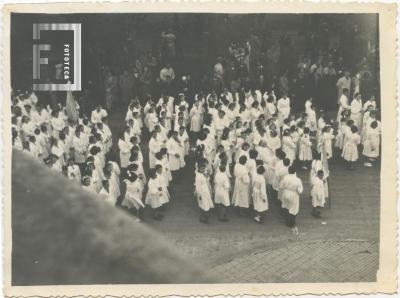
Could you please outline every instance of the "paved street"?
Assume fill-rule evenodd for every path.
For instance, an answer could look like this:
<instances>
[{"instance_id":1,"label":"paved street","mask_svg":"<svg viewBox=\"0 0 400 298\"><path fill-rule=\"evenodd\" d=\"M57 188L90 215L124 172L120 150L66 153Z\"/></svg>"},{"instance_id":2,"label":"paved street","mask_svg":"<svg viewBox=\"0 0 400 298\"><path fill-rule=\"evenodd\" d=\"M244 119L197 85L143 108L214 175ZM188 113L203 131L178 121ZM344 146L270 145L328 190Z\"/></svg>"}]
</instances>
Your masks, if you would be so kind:
<instances>
[{"instance_id":1,"label":"paved street","mask_svg":"<svg viewBox=\"0 0 400 298\"><path fill-rule=\"evenodd\" d=\"M270 282L278 283L285 282L366 282L375 280L376 271L378 267L378 243L374 242L349 240L350 241L324 241L306 242L298 243L277 249L267 250L261 250L235 259L211 269L212 272L223 278L227 282L238 283L243 282L247 283Z\"/></svg>"},{"instance_id":2,"label":"paved street","mask_svg":"<svg viewBox=\"0 0 400 298\"><path fill-rule=\"evenodd\" d=\"M304 192L301 197L300 210L297 220L300 232L299 236L293 235L285 225L274 202L270 202L270 208L263 224L257 224L249 218L239 217L233 209L229 210L230 222L219 222L214 214L207 226L199 222L197 204L193 197L194 167L193 158L189 158L180 181L173 184L171 190L172 201L167 207L164 220L158 222L151 219L150 210L146 210L144 224L149 225L176 244L176 248L188 257L196 259L207 267L211 271L221 275L226 282L325 282L348 281L375 281L378 266L379 220L379 165L368 169L358 163L356 171L347 171L340 161L332 161L330 166L331 208L324 208L322 220L311 217L311 200L309 196L308 171L298 172L304 184ZM111 118L111 127L116 137L122 127L122 116L115 113ZM147 154L144 146L143 153L147 162Z\"/></svg>"}]
</instances>

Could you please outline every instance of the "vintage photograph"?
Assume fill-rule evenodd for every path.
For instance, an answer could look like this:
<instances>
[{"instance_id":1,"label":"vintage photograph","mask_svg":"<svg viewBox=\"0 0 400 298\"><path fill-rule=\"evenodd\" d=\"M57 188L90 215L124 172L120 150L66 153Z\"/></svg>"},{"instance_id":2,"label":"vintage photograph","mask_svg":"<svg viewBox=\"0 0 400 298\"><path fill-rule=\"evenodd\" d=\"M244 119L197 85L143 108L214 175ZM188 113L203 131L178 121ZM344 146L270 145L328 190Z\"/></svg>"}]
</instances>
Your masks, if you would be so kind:
<instances>
[{"instance_id":1,"label":"vintage photograph","mask_svg":"<svg viewBox=\"0 0 400 298\"><path fill-rule=\"evenodd\" d=\"M10 219L11 231L10 286L168 284L377 283L382 253L382 208L381 181L383 173L383 122L392 121L393 135L396 128L394 120L383 113L382 105L396 102L383 97L381 32L382 18L378 12L319 13L217 12L104 12L12 12L9 17L9 93L2 108L7 109L10 149ZM385 201L395 203L396 197L388 196Z\"/></svg>"}]
</instances>

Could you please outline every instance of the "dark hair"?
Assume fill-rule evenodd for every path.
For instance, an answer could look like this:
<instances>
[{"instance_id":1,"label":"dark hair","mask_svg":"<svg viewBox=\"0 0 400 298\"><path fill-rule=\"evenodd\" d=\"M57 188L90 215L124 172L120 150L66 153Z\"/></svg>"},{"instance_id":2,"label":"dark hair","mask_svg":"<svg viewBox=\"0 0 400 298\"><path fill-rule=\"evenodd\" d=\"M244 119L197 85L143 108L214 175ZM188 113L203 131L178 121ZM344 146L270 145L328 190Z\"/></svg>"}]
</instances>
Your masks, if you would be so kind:
<instances>
[{"instance_id":1,"label":"dark hair","mask_svg":"<svg viewBox=\"0 0 400 298\"><path fill-rule=\"evenodd\" d=\"M257 168L257 174L263 175L265 173L265 169L264 166L260 166L258 167Z\"/></svg>"},{"instance_id":2,"label":"dark hair","mask_svg":"<svg viewBox=\"0 0 400 298\"><path fill-rule=\"evenodd\" d=\"M289 160L291 159L285 158L283 160L283 165L287 167L288 166L289 166L291 161Z\"/></svg>"},{"instance_id":3,"label":"dark hair","mask_svg":"<svg viewBox=\"0 0 400 298\"><path fill-rule=\"evenodd\" d=\"M227 159L227 154L224 152L223 152L218 155L218 156L221 161Z\"/></svg>"},{"instance_id":4,"label":"dark hair","mask_svg":"<svg viewBox=\"0 0 400 298\"><path fill-rule=\"evenodd\" d=\"M151 169L149 173L149 177L152 179L154 179L158 176L157 175L155 167L154 169Z\"/></svg>"},{"instance_id":5,"label":"dark hair","mask_svg":"<svg viewBox=\"0 0 400 298\"><path fill-rule=\"evenodd\" d=\"M256 159L258 155L258 151L254 149L252 149L249 151L249 155L250 159Z\"/></svg>"},{"instance_id":6,"label":"dark hair","mask_svg":"<svg viewBox=\"0 0 400 298\"><path fill-rule=\"evenodd\" d=\"M314 149L313 155L313 159L317 160L321 160L321 153L315 150Z\"/></svg>"},{"instance_id":7,"label":"dark hair","mask_svg":"<svg viewBox=\"0 0 400 298\"><path fill-rule=\"evenodd\" d=\"M163 155L167 154L168 152L167 148L163 147L160 149L160 153Z\"/></svg>"},{"instance_id":8,"label":"dark hair","mask_svg":"<svg viewBox=\"0 0 400 298\"><path fill-rule=\"evenodd\" d=\"M90 151L89 151L91 155L97 155L98 152L100 152L100 148L96 147L98 146L94 146L92 147L91 147Z\"/></svg>"},{"instance_id":9,"label":"dark hair","mask_svg":"<svg viewBox=\"0 0 400 298\"><path fill-rule=\"evenodd\" d=\"M244 155L243 155L239 157L239 163L243 165L246 164L247 160L247 157Z\"/></svg>"},{"instance_id":10,"label":"dark hair","mask_svg":"<svg viewBox=\"0 0 400 298\"><path fill-rule=\"evenodd\" d=\"M376 121L372 121L370 125L370 127L375 129L376 128L378 127L378 122Z\"/></svg>"},{"instance_id":11,"label":"dark hair","mask_svg":"<svg viewBox=\"0 0 400 298\"><path fill-rule=\"evenodd\" d=\"M136 152L132 152L131 150L131 156L130 154L129 162L133 162L137 160L138 158L138 153Z\"/></svg>"},{"instance_id":12,"label":"dark hair","mask_svg":"<svg viewBox=\"0 0 400 298\"><path fill-rule=\"evenodd\" d=\"M107 180L102 180L102 184L104 188L106 185L109 185L109 181Z\"/></svg>"},{"instance_id":13,"label":"dark hair","mask_svg":"<svg viewBox=\"0 0 400 298\"><path fill-rule=\"evenodd\" d=\"M134 173L132 172L127 172L127 179L131 182L133 182L137 180L138 177L139 176Z\"/></svg>"},{"instance_id":14,"label":"dark hair","mask_svg":"<svg viewBox=\"0 0 400 298\"><path fill-rule=\"evenodd\" d=\"M296 167L293 165L289 167L288 170L289 174L295 174L296 172Z\"/></svg>"},{"instance_id":15,"label":"dark hair","mask_svg":"<svg viewBox=\"0 0 400 298\"><path fill-rule=\"evenodd\" d=\"M161 151L160 151L156 153L155 156L156 159L161 160L163 157L163 155Z\"/></svg>"},{"instance_id":16,"label":"dark hair","mask_svg":"<svg viewBox=\"0 0 400 298\"><path fill-rule=\"evenodd\" d=\"M286 156L286 154L281 148L277 148L279 149L276 149L275 153L277 158L283 160Z\"/></svg>"}]
</instances>

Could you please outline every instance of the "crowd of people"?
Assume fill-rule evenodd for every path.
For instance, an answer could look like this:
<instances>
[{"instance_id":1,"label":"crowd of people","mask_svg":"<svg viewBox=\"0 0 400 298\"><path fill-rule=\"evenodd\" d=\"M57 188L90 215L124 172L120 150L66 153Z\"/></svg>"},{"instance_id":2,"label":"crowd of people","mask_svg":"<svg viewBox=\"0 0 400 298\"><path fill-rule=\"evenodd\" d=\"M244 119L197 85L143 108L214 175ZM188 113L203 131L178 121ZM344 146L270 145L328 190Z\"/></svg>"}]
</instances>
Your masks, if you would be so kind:
<instances>
[{"instance_id":1,"label":"crowd of people","mask_svg":"<svg viewBox=\"0 0 400 298\"><path fill-rule=\"evenodd\" d=\"M102 68L104 101L86 92L80 101L69 91L64 105L54 95L51 102L31 91L15 91L12 95L12 143L14 148L26 152L36 160L61 173L111 204L123 207L134 213L138 221L144 218L143 210L149 206L153 219L162 220L165 208L172 198L169 193L172 184L179 185L182 174L187 172L188 156L195 157L194 193L200 212L200 222L209 223L210 211L216 207L218 220L229 221L228 211L234 207L240 216L247 216L261 224L271 203L277 204L286 223L295 233L299 233L296 222L304 182L296 174L300 171L308 171L312 212L312 216L319 218L328 197L329 160L333 158L341 159L347 169L353 170L361 152L363 156L363 166L371 167L379 159L380 141L380 127L378 107L374 94L380 94L376 87L379 71L375 66L376 51L374 45L358 43L354 45L363 55L354 60L351 67L345 67L343 56L345 45L340 43L320 49L313 47L297 57L291 53L291 39L286 33L278 41L262 40L254 31L244 40L230 42L225 55L218 56L207 74L201 77L178 71L181 51L177 46L178 37L171 29L161 33L162 43L159 57L150 51L141 54L119 74L106 65ZM126 109L122 133L109 127L108 114L119 113L115 108ZM144 161L142 150L148 151L148 160ZM332 118L332 111L337 108L337 114ZM128 48L122 47L129 58Z\"/></svg>"},{"instance_id":2,"label":"crowd of people","mask_svg":"<svg viewBox=\"0 0 400 298\"><path fill-rule=\"evenodd\" d=\"M122 37L116 45L119 55L97 54L101 49L94 50L87 58L99 56L97 64L101 71L88 73L86 77L97 84L89 83L85 84L92 96L86 96L84 102L102 100L105 107L110 111L121 106L126 107L131 99L137 97L142 105L146 104L145 99L148 94L158 99L162 93L177 94L184 91L189 103L193 103L194 95L200 92L210 93L214 89L219 95L225 87L235 93L244 89L261 90L274 89L279 98L285 93L292 99L292 109L297 112L301 112L307 97L313 97L315 106L329 110L336 108L338 95L336 82L345 76L349 89L351 98L358 91L366 98L379 93L379 47L373 31L366 29L362 30L356 19L348 24L322 23L306 34L290 34L284 31L278 33L272 32L265 23L265 30L255 27L237 34L228 42L224 42L235 23L234 17L224 16L231 20L222 27L221 23L208 34L198 34L199 46L193 44L193 53L188 53L186 49L192 41L185 43L182 39L191 39L191 33L178 28L170 29L160 33L147 47L140 42L141 36L129 37L125 41ZM220 28L224 28L223 36L210 37ZM199 44L208 44L220 50L206 50ZM337 37L332 27L340 25L341 36ZM100 78L91 78L96 75Z\"/></svg>"},{"instance_id":3,"label":"crowd of people","mask_svg":"<svg viewBox=\"0 0 400 298\"><path fill-rule=\"evenodd\" d=\"M79 112L79 105L69 92L65 106L45 107L33 92L20 92L12 94L12 143L14 148L25 152L54 170L79 183L86 189L113 205L119 205L135 212L138 220L143 219L143 209L147 205L153 210L152 217L158 220L162 219L165 206L170 201L169 186L173 183L178 183L188 155L195 154L196 160L194 186L194 191L200 211L200 222L208 223L211 209L218 205L218 220L228 221L227 211L229 206L235 206L240 216L249 216L261 224L271 202L278 204L288 226L298 233L295 217L299 213L300 196L303 191L303 183L295 174L301 170L309 170L310 195L313 208L312 215L319 218L328 196L329 161L338 151L348 169L355 170L354 164L358 159L361 146L365 166L371 166L379 158L380 138L380 123L377 117L377 105L373 96L364 102L358 92L349 100L349 88L343 87L340 91L338 117L332 121L324 111L315 109L312 97L308 98L301 113L292 113L291 99L285 94L278 99L273 90L245 90L243 97L226 89L221 93L196 94L191 106L182 92L175 97L164 94L157 101L148 96L144 108L136 98L130 101L124 121L124 129L117 141L119 159L109 153L113 145L112 131L108 125L108 111L98 104L89 116ZM148 150L148 169L144 169L142 149ZM143 146L149 137L148 146Z\"/></svg>"}]
</instances>

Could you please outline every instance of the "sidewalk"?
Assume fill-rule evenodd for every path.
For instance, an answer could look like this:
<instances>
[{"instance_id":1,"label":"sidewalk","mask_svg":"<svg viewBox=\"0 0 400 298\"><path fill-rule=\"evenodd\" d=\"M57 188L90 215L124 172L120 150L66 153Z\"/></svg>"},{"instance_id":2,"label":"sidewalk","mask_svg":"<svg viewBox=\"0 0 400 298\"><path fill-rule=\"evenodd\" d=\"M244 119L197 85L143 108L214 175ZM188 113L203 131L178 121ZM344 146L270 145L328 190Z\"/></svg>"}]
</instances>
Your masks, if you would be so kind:
<instances>
[{"instance_id":1,"label":"sidewalk","mask_svg":"<svg viewBox=\"0 0 400 298\"><path fill-rule=\"evenodd\" d=\"M378 243L367 241L348 240L350 241L322 241L306 243L297 243L287 247L278 249L258 251L248 255L234 259L222 265L212 268L210 271L215 274L228 283L251 283L268 282L268 283L291 282L372 282L376 280L376 274L379 262Z\"/></svg>"}]
</instances>

